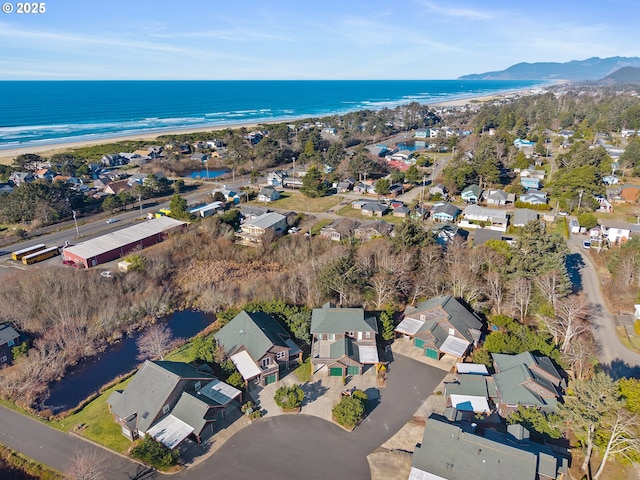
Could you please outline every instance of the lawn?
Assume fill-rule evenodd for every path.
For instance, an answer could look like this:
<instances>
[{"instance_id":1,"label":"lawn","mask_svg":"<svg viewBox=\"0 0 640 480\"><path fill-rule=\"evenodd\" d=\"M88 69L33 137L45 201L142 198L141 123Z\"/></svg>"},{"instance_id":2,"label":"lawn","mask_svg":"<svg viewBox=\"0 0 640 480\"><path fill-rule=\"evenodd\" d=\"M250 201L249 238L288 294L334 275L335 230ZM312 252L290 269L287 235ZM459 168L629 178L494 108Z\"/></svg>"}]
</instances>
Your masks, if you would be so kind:
<instances>
[{"instance_id":1,"label":"lawn","mask_svg":"<svg viewBox=\"0 0 640 480\"><path fill-rule=\"evenodd\" d=\"M322 220L321 220L316 223L311 227L310 232L312 236L318 235L323 227L331 223L333 221L329 219L324 219Z\"/></svg>"},{"instance_id":2,"label":"lawn","mask_svg":"<svg viewBox=\"0 0 640 480\"><path fill-rule=\"evenodd\" d=\"M310 358L307 358L301 365L294 370L294 374L295 374L299 382L304 383L308 383L311 379L311 367Z\"/></svg>"},{"instance_id":3,"label":"lawn","mask_svg":"<svg viewBox=\"0 0 640 480\"><path fill-rule=\"evenodd\" d=\"M99 396L88 404L78 412L63 419L50 423L50 425L64 431L73 431L113 450L122 453L126 452L132 443L125 437L122 434L120 425L116 423L113 416L109 411L107 400L114 390L124 390L133 377L131 377L121 382L106 390Z\"/></svg>"},{"instance_id":4,"label":"lawn","mask_svg":"<svg viewBox=\"0 0 640 480\"><path fill-rule=\"evenodd\" d=\"M371 217L363 215L360 210L353 208L350 204L339 209L336 213L339 215L346 217L364 221L372 221L383 220L388 223L393 224L401 224L404 220L404 218L398 217L394 217L390 212L382 217Z\"/></svg>"},{"instance_id":5,"label":"lawn","mask_svg":"<svg viewBox=\"0 0 640 480\"><path fill-rule=\"evenodd\" d=\"M178 362L190 363L195 360L195 356L191 347L191 343L189 342L174 350L165 357L165 360L168 360Z\"/></svg>"},{"instance_id":6,"label":"lawn","mask_svg":"<svg viewBox=\"0 0 640 480\"><path fill-rule=\"evenodd\" d=\"M335 195L317 198L309 198L298 192L284 192L279 199L268 204L270 207L295 211L322 212L327 210L335 206L343 200L343 196ZM250 202L257 205L259 202Z\"/></svg>"}]
</instances>

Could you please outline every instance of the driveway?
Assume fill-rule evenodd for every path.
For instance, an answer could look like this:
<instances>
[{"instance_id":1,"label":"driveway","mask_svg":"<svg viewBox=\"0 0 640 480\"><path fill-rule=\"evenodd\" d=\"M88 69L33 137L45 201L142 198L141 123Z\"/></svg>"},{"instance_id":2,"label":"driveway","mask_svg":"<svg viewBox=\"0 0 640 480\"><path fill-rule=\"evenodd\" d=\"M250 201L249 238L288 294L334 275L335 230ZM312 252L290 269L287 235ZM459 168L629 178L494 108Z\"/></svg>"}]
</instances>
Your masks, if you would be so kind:
<instances>
[{"instance_id":1,"label":"driveway","mask_svg":"<svg viewBox=\"0 0 640 480\"><path fill-rule=\"evenodd\" d=\"M444 377L446 372L397 354L394 361L389 366L386 388L380 390L380 402L362 423L352 432L347 432L334 424L313 416L305 415L283 415L262 419L244 429L227 441L212 457L178 475L179 478L200 479L210 479L213 471L218 478L254 479L258 476L263 479L301 478L318 479L335 478L370 479L367 456L406 424Z\"/></svg>"},{"instance_id":2,"label":"driveway","mask_svg":"<svg viewBox=\"0 0 640 480\"><path fill-rule=\"evenodd\" d=\"M582 242L586 237L578 235L572 235L568 243L571 253L568 258L573 265L569 265L573 283L586 294L594 313L592 321L593 327L592 332L599 349L598 358L605 371L614 378L626 377L631 376L636 377L640 376L640 355L626 348L620 341L617 334L615 321L605 304L600 287L600 280L588 254L582 248Z\"/></svg>"}]
</instances>

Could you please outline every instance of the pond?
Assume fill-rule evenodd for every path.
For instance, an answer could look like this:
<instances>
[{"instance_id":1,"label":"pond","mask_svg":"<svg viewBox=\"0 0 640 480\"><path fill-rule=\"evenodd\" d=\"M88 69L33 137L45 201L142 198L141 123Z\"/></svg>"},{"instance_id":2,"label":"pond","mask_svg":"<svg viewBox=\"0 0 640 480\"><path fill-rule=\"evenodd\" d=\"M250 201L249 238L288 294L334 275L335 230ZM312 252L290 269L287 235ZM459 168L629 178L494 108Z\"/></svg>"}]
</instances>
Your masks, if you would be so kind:
<instances>
[{"instance_id":1,"label":"pond","mask_svg":"<svg viewBox=\"0 0 640 480\"><path fill-rule=\"evenodd\" d=\"M190 174L190 178L195 179L210 179L220 177L228 172L225 170L210 170L208 171L205 169L195 171Z\"/></svg>"},{"instance_id":2,"label":"pond","mask_svg":"<svg viewBox=\"0 0 640 480\"><path fill-rule=\"evenodd\" d=\"M120 341L110 346L103 352L95 356L83 360L69 371L62 380L51 385L49 398L45 402L44 408L50 408L53 412L63 411L74 407L86 398L117 377L134 369L141 362L136 358L138 354L136 341L143 332L136 332L135 334ZM216 319L213 315L195 311L178 311L168 316L165 321L173 334L174 338L190 338L203 330Z\"/></svg>"}]
</instances>

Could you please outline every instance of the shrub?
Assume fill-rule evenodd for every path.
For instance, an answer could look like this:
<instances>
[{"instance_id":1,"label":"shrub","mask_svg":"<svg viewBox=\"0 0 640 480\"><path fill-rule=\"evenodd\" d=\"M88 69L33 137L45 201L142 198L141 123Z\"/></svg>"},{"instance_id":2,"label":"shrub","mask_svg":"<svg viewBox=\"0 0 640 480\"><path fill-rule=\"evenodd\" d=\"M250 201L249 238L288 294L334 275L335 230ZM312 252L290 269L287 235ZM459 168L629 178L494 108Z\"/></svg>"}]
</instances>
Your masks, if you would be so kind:
<instances>
[{"instance_id":1,"label":"shrub","mask_svg":"<svg viewBox=\"0 0 640 480\"><path fill-rule=\"evenodd\" d=\"M291 386L282 386L277 389L274 398L275 401L278 406L284 409L296 409L301 406L305 396L304 392L299 385L295 384Z\"/></svg>"},{"instance_id":2,"label":"shrub","mask_svg":"<svg viewBox=\"0 0 640 480\"><path fill-rule=\"evenodd\" d=\"M226 383L230 385L239 389L243 389L245 386L245 384L244 380L241 375L238 371L234 371L226 380Z\"/></svg>"},{"instance_id":3,"label":"shrub","mask_svg":"<svg viewBox=\"0 0 640 480\"><path fill-rule=\"evenodd\" d=\"M176 450L170 450L162 444L149 436L145 436L131 451L132 456L160 470L165 470L177 464L179 457L179 452Z\"/></svg>"},{"instance_id":4,"label":"shrub","mask_svg":"<svg viewBox=\"0 0 640 480\"><path fill-rule=\"evenodd\" d=\"M346 428L353 428L363 419L365 412L365 407L363 402L359 399L352 396L344 396L336 406L332 410L334 420L340 425Z\"/></svg>"},{"instance_id":5,"label":"shrub","mask_svg":"<svg viewBox=\"0 0 640 480\"><path fill-rule=\"evenodd\" d=\"M241 412L247 416L252 419L257 419L261 417L262 413L261 409L254 404L250 400L241 406Z\"/></svg>"}]
</instances>

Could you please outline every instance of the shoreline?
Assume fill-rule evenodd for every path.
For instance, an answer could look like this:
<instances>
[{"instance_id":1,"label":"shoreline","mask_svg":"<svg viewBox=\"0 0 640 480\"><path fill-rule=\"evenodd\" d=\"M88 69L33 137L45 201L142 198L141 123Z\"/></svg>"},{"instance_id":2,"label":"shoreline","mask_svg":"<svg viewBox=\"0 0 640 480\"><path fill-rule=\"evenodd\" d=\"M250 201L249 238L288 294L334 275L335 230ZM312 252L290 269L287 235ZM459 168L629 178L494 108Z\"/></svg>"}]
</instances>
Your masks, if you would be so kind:
<instances>
[{"instance_id":1,"label":"shoreline","mask_svg":"<svg viewBox=\"0 0 640 480\"><path fill-rule=\"evenodd\" d=\"M159 137L167 135L177 135L204 132L210 132L228 129L251 128L264 124L273 124L300 120L313 117L301 117L303 118L241 123L243 122L197 127L177 128L164 131L150 131L102 138L78 140L63 140L62 142L11 148L4 150L0 149L0 164L10 165L14 158L22 154L33 153L48 156L58 153L63 153L78 148L115 143L123 141L143 141L156 142ZM425 103L430 107L456 107L482 103L515 94L531 91L536 87L527 88L448 100L432 103Z\"/></svg>"}]
</instances>

